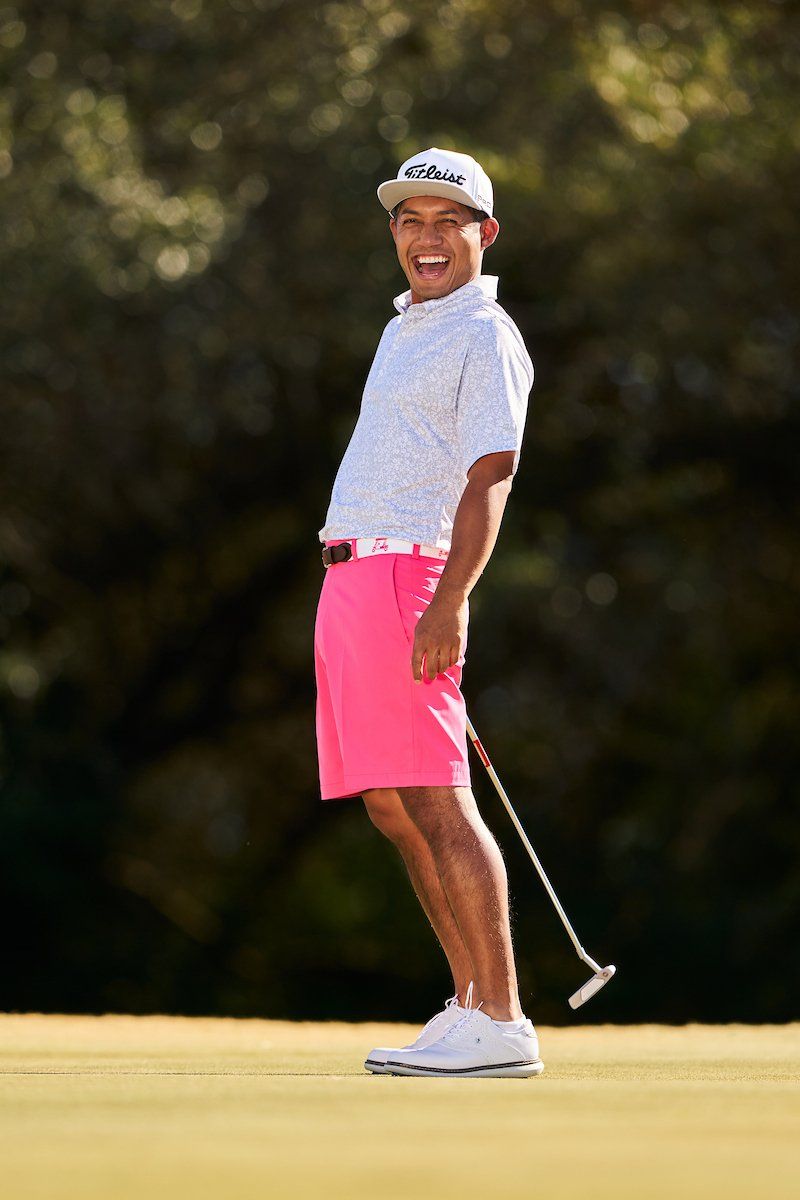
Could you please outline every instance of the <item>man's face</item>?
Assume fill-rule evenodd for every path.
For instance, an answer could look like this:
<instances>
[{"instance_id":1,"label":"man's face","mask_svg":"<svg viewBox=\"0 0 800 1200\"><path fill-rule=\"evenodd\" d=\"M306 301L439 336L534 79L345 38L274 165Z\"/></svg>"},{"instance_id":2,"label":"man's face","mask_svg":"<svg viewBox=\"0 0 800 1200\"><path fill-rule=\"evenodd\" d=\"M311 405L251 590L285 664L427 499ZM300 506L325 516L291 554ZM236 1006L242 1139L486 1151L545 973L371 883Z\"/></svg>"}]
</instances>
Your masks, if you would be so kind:
<instances>
[{"instance_id":1,"label":"man's face","mask_svg":"<svg viewBox=\"0 0 800 1200\"><path fill-rule=\"evenodd\" d=\"M399 261L410 285L414 303L446 295L476 277L480 272L481 254L495 239L499 230L499 222L489 217L478 223L469 207L452 200L428 196L416 196L401 202L397 216L389 222Z\"/></svg>"}]
</instances>

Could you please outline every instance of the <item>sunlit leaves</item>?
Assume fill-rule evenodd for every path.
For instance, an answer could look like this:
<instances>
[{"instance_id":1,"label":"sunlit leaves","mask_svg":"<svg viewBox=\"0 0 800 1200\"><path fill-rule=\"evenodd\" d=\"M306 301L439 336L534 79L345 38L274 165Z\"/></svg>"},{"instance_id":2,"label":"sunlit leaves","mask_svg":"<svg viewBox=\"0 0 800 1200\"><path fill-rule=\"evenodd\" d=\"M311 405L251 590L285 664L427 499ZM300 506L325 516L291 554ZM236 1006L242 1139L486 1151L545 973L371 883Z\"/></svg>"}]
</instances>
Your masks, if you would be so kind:
<instances>
[{"instance_id":1,"label":"sunlit leaves","mask_svg":"<svg viewBox=\"0 0 800 1200\"><path fill-rule=\"evenodd\" d=\"M19 894L51 922L56 888L42 830L58 827L75 855L96 835L84 903L70 878L58 896L73 908L42 953L75 980L67 921L96 953L91 1004L168 1003L207 982L207 1006L301 1013L307 981L323 990L341 963L331 927L391 997L399 971L432 988L436 966L399 954L373 919L386 895L370 832L357 819L317 815L309 646L320 571L314 544L391 299L406 286L374 187L412 152L436 143L475 153L494 180L501 235L484 260L537 365L523 457L496 552L473 595L466 699L505 777L563 857L566 887L629 964L628 1016L657 993L668 1019L684 1019L684 993L653 984L646 925L693 957L693 993L722 1017L706 946L738 955L745 908L771 962L778 962L789 875L776 860L797 834L788 819L770 842L780 800L793 779L798 706L791 661L798 597L796 484L797 298L798 27L788 5L763 2L591 5L580 0L339 0L161 0L131 4L0 8L0 257L4 380L0 538L0 700L16 789L8 853L48 883ZM736 995L760 1019L783 1019L780 980L761 962ZM543 942L539 909L516 888L523 972ZM273 914L290 887L308 927L276 933ZM101 891L115 942L84 935ZM395 933L414 949L420 932L408 904ZM744 882L759 838L769 874ZM353 851L361 866L358 897L348 900ZM334 898L315 893L322 861ZM362 1016L357 988L338 1010ZM558 1019L562 988L541 1009ZM543 953L562 971L561 947Z\"/></svg>"}]
</instances>

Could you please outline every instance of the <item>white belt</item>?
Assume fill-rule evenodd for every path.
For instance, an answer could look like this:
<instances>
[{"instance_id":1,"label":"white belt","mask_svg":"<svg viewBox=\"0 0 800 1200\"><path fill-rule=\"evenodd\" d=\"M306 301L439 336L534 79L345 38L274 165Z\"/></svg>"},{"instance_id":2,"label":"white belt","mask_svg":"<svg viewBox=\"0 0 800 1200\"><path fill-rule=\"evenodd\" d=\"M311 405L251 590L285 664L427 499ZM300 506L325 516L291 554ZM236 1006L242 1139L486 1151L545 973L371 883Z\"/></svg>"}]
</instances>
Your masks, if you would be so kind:
<instances>
[{"instance_id":1,"label":"white belt","mask_svg":"<svg viewBox=\"0 0 800 1200\"><path fill-rule=\"evenodd\" d=\"M448 557L449 551L444 548L414 543L403 539L388 537L375 537L373 538L359 538L346 540L351 549L351 558L343 561L350 561L376 554L400 553L415 554L415 549L418 556L444 559ZM326 562L323 554L323 560L326 567L334 564L330 562Z\"/></svg>"}]
</instances>

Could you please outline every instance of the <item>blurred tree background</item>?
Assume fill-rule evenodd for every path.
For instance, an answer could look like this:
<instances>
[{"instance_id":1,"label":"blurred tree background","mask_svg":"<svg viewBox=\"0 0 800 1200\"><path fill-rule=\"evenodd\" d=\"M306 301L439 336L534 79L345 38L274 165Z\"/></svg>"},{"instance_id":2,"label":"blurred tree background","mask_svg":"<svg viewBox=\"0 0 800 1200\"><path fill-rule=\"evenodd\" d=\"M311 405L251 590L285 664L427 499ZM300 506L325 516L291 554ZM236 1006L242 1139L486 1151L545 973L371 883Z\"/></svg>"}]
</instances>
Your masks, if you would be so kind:
<instances>
[{"instance_id":1,"label":"blurred tree background","mask_svg":"<svg viewBox=\"0 0 800 1200\"><path fill-rule=\"evenodd\" d=\"M0 1006L15 1009L425 1019L449 991L445 967L395 855L354 802L319 803L314 730L313 623L322 575L317 536L377 341L404 283L374 187L413 152L435 143L475 153L494 180L501 235L484 260L537 365L522 461L495 555L475 592L464 691L476 726L587 947L621 974L580 1020L781 1020L798 1016L786 979L797 968L800 825L797 808L797 351L800 21L795 5L768 0L603 3L507 0L291 0L70 0L0 7L0 330L3 370L0 537L1 886L6 928ZM585 977L477 759L472 758L474 787L510 865L524 1002L537 1021L572 1020L564 999Z\"/></svg>"}]
</instances>

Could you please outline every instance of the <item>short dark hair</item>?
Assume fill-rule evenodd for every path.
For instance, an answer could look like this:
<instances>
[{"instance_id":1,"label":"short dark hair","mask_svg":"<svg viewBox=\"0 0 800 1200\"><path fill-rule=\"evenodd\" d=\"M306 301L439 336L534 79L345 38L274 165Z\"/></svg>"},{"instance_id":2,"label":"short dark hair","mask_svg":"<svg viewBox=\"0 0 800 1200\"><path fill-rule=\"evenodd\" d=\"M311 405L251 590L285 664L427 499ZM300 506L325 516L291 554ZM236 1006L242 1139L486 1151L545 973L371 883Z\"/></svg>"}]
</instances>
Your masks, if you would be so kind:
<instances>
[{"instance_id":1,"label":"short dark hair","mask_svg":"<svg viewBox=\"0 0 800 1200\"><path fill-rule=\"evenodd\" d=\"M488 218L488 214L482 210L466 205L461 206L466 207L472 215L473 220L483 221ZM402 200L390 211L391 218L396 219L401 205L406 201ZM411 196L406 199L411 199Z\"/></svg>"}]
</instances>

